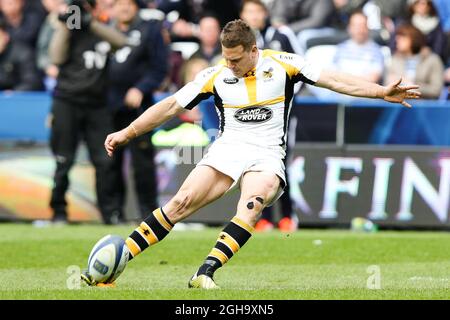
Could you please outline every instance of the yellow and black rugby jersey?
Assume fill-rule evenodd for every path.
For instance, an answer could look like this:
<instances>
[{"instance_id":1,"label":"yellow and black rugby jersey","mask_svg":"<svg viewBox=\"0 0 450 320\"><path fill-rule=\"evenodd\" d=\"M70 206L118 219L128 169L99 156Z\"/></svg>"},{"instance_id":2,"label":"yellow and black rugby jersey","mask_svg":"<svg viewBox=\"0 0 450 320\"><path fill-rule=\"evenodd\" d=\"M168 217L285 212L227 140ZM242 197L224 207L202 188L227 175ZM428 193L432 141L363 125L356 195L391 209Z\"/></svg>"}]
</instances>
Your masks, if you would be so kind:
<instances>
[{"instance_id":1,"label":"yellow and black rugby jersey","mask_svg":"<svg viewBox=\"0 0 450 320\"><path fill-rule=\"evenodd\" d=\"M197 74L196 78L178 91L174 96L178 103L186 109L192 109L201 101L213 95L215 100L215 106L220 118L220 138L232 141L249 143L266 147L281 148L284 153L289 115L294 93L294 83L301 81L312 85L318 80L321 71L320 67L307 62L299 55L269 50L261 50L256 67L241 78L237 78L226 65L221 64L205 69Z\"/></svg>"}]
</instances>

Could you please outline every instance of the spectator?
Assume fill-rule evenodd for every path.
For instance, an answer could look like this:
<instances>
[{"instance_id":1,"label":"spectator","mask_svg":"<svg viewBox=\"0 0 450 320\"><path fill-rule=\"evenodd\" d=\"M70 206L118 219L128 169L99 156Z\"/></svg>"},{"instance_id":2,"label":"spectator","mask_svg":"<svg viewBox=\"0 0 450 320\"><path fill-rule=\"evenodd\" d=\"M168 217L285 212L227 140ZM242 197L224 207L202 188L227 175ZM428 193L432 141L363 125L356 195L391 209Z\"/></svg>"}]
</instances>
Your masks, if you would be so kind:
<instances>
[{"instance_id":1,"label":"spectator","mask_svg":"<svg viewBox=\"0 0 450 320\"><path fill-rule=\"evenodd\" d=\"M360 10L351 15L347 29L350 36L350 39L338 45L333 61L333 65L337 70L349 72L350 73L364 78L369 81L373 82L380 83L382 79L384 70L384 59L380 46L370 39L370 34L367 22L367 18Z\"/></svg>"},{"instance_id":2,"label":"spectator","mask_svg":"<svg viewBox=\"0 0 450 320\"><path fill-rule=\"evenodd\" d=\"M24 7L24 0L0 0L0 11L8 24L8 31L13 41L23 43L33 48L35 47L40 25L41 25L41 18L38 13L31 11L25 12Z\"/></svg>"},{"instance_id":3,"label":"spectator","mask_svg":"<svg viewBox=\"0 0 450 320\"><path fill-rule=\"evenodd\" d=\"M106 23L110 21L113 14L113 8L115 0L97 0L97 10L99 11L98 18L99 21Z\"/></svg>"},{"instance_id":4,"label":"spectator","mask_svg":"<svg viewBox=\"0 0 450 320\"><path fill-rule=\"evenodd\" d=\"M272 12L272 24L278 28L285 25L289 26L298 36L301 47L304 53L308 47L308 41L316 37L332 35L334 30L329 26L334 10L334 6L332 0L280 0L275 2Z\"/></svg>"},{"instance_id":5,"label":"spectator","mask_svg":"<svg viewBox=\"0 0 450 320\"><path fill-rule=\"evenodd\" d=\"M221 55L221 48L219 40L221 30L218 19L212 15L206 15L200 19L199 24L199 32L198 36L200 41L200 46L198 50L192 55L192 58L197 58L204 59L210 63L219 56Z\"/></svg>"},{"instance_id":6,"label":"spectator","mask_svg":"<svg viewBox=\"0 0 450 320\"><path fill-rule=\"evenodd\" d=\"M64 11L66 7L64 0L41 0L44 7L47 13L47 17L41 27L39 32L36 49L37 63L36 63L39 70L45 74L45 81L44 79L45 86L48 91L52 91L56 83L56 79L59 71L57 66L51 63L48 51L51 38L58 23L58 15L60 11Z\"/></svg>"},{"instance_id":7,"label":"spectator","mask_svg":"<svg viewBox=\"0 0 450 320\"><path fill-rule=\"evenodd\" d=\"M269 24L269 14L267 8L261 0L244 0L241 9L241 19L245 21L256 33L257 45L259 49L269 49L294 53L295 52L288 37Z\"/></svg>"},{"instance_id":8,"label":"spectator","mask_svg":"<svg viewBox=\"0 0 450 320\"><path fill-rule=\"evenodd\" d=\"M443 86L444 68L439 56L434 53L426 46L425 37L416 27L408 24L404 24L398 27L395 38L396 44L396 50L394 53L385 78L385 83L389 83L401 77L403 80L403 84L416 84L420 86L420 90L424 99L436 99L440 96Z\"/></svg>"},{"instance_id":9,"label":"spectator","mask_svg":"<svg viewBox=\"0 0 450 320\"><path fill-rule=\"evenodd\" d=\"M380 46L370 39L370 32L368 28L368 20L362 11L357 11L351 15L347 29L350 36L349 40L345 41L337 46L330 68L340 71L349 73L363 78L368 81L381 83L384 72L384 58ZM322 98L338 98L340 94L312 86L308 86L309 90L316 96Z\"/></svg>"},{"instance_id":10,"label":"spectator","mask_svg":"<svg viewBox=\"0 0 450 320\"><path fill-rule=\"evenodd\" d=\"M164 42L160 22L155 20L145 21L139 15L139 8L136 0L116 0L113 7L113 15L117 29L125 34L130 38L134 38L138 44L133 47L127 45L115 53L108 68L109 78L108 103L113 113L113 119L115 130L119 130L135 119L154 103L152 94L162 83L166 75L168 68L167 54L168 50L167 46ZM122 215L125 204L126 194L126 183L124 176L125 151L129 150L133 167L135 186L140 214L139 219L145 217L153 208L158 206L157 196L158 197L154 158L154 148L151 141L152 132L139 137L125 148L114 154L113 158L116 181L114 185L115 191L119 196ZM120 216L118 220L123 220L124 216Z\"/></svg>"},{"instance_id":11,"label":"spectator","mask_svg":"<svg viewBox=\"0 0 450 320\"><path fill-rule=\"evenodd\" d=\"M119 199L113 191L114 177L112 173L112 160L105 153L103 144L105 137L112 129L112 122L110 110L106 107L107 77L106 69L110 50L122 47L128 43L127 38L121 33L112 28L106 26L96 20L99 13L96 9L94 0L83 0L80 7L81 11L80 24L72 26L69 22L70 14L63 14L58 17L63 21L58 24L50 43L49 51L52 64L58 65L60 71L58 75L56 88L53 95L50 146L55 159L56 165L50 204L54 214L53 220L67 222L67 217L65 195L69 186L69 171L74 163L77 147L81 139L85 139L91 160L95 168L97 201L104 222L108 224L116 223L120 214Z\"/></svg>"},{"instance_id":12,"label":"spectator","mask_svg":"<svg viewBox=\"0 0 450 320\"><path fill-rule=\"evenodd\" d=\"M368 17L368 26L371 31L371 36L374 41L382 45L389 45L389 43L393 41L392 36L395 32L395 27L400 21L405 20L407 13L407 0L368 0L362 8L363 13Z\"/></svg>"},{"instance_id":13,"label":"spectator","mask_svg":"<svg viewBox=\"0 0 450 320\"><path fill-rule=\"evenodd\" d=\"M281 33L269 24L267 7L259 0L245 0L241 8L241 19L248 23L249 25L256 33L257 45L261 49L269 49L294 53L294 51L287 36ZM281 208L281 219L278 225L281 231L293 231L297 229L297 222L292 219L291 215L293 211L292 204L289 193L289 186L287 185L284 193L280 199ZM263 210L261 218L255 226L255 231L267 231L273 229L274 225L273 207L267 207ZM285 164L291 149L289 145L286 150L287 154L284 162Z\"/></svg>"},{"instance_id":14,"label":"spectator","mask_svg":"<svg viewBox=\"0 0 450 320\"><path fill-rule=\"evenodd\" d=\"M314 38L309 40L307 44L308 48L319 45L335 45L340 43L348 39L349 37L347 32L347 28L350 16L353 12L358 11L362 9L367 0L333 0L333 2L335 9L330 22L329 26L333 28L332 32L323 36L318 36Z\"/></svg>"},{"instance_id":15,"label":"spectator","mask_svg":"<svg viewBox=\"0 0 450 320\"><path fill-rule=\"evenodd\" d=\"M168 0L158 1L157 8L167 14L174 12L176 12L178 16L177 21L170 21L173 23L171 27L172 36L174 40L198 38L199 27L198 26L199 19L207 12L212 14L219 19L221 29L227 22L239 18L239 12L240 0L199 0L195 1L183 0L174 1Z\"/></svg>"},{"instance_id":16,"label":"spectator","mask_svg":"<svg viewBox=\"0 0 450 320\"><path fill-rule=\"evenodd\" d=\"M368 2L372 3L378 7L380 11L380 16L384 18L391 18L395 23L397 19L403 19L406 17L407 7L407 0L369 0Z\"/></svg>"},{"instance_id":17,"label":"spectator","mask_svg":"<svg viewBox=\"0 0 450 320\"><path fill-rule=\"evenodd\" d=\"M41 89L41 82L38 73L34 64L34 55L30 48L29 48L23 44L15 42L9 35L7 31L8 29L6 22L3 18L0 17L0 90L28 91Z\"/></svg>"},{"instance_id":18,"label":"spectator","mask_svg":"<svg viewBox=\"0 0 450 320\"><path fill-rule=\"evenodd\" d=\"M447 57L447 38L440 22L440 19L432 0L409 0L408 3L410 3L409 10L409 23L411 24L421 31L426 37L426 44L431 48L433 52L439 55L444 63L446 63Z\"/></svg>"}]
</instances>

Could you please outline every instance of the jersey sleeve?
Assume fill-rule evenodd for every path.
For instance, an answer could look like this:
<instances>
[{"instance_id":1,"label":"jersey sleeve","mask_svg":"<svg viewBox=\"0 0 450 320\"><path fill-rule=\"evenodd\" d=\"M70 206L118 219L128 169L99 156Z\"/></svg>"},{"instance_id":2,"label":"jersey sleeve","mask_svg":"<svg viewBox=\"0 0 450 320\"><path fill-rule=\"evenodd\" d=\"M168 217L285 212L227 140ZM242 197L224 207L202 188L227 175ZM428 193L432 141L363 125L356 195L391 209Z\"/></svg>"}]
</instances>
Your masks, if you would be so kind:
<instances>
[{"instance_id":1,"label":"jersey sleeve","mask_svg":"<svg viewBox=\"0 0 450 320\"><path fill-rule=\"evenodd\" d=\"M196 76L194 80L188 83L178 91L174 95L177 102L184 108L189 110L193 108L197 105L203 100L207 99L214 94L214 81L216 76L220 71L222 67L217 66L213 67L207 68L199 72Z\"/></svg>"},{"instance_id":2,"label":"jersey sleeve","mask_svg":"<svg viewBox=\"0 0 450 320\"><path fill-rule=\"evenodd\" d=\"M322 69L320 65L306 60L301 56L296 54L283 52L275 52L277 51L268 53L273 59L283 66L290 79L296 82L301 81L308 84L315 84L319 79Z\"/></svg>"}]
</instances>

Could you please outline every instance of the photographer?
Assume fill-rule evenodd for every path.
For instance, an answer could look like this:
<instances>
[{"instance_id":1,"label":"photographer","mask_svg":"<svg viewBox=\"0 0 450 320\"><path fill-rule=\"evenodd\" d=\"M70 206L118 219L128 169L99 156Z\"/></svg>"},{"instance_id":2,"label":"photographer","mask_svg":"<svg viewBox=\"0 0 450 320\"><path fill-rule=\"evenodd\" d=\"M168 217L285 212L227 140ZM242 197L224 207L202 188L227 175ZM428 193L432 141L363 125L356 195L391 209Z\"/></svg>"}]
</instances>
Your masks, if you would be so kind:
<instances>
[{"instance_id":1,"label":"photographer","mask_svg":"<svg viewBox=\"0 0 450 320\"><path fill-rule=\"evenodd\" d=\"M164 42L162 34L161 23L155 20L145 20L139 16L139 8L137 0L116 0L113 9L116 28L125 34L136 42L136 47L126 46L115 53L108 68L109 72L108 105L112 108L115 130L119 130L135 119L144 112L147 107L153 104L153 92L162 84L168 69L168 47ZM151 132L139 137L128 146L131 157L131 162L133 167L135 188L141 216L139 218L145 217L154 207L158 206L156 178L154 160L154 148L151 141ZM126 184L123 173L124 155L125 150L121 149L113 158L117 182L114 184L120 196L122 208L124 206L126 194Z\"/></svg>"},{"instance_id":2,"label":"photographer","mask_svg":"<svg viewBox=\"0 0 450 320\"><path fill-rule=\"evenodd\" d=\"M56 160L56 167L50 205L54 213L53 221L67 221L66 202L65 195L69 185L68 174L74 162L77 147L81 139L85 140L91 160L95 168L97 201L104 222L108 224L115 223L120 213L118 198L112 191L113 178L112 171L112 162L105 153L103 149L103 142L105 137L112 129L111 115L106 105L107 64L110 51L122 47L127 44L127 38L119 32L97 21L97 13L95 0L77 0L70 3L67 11L59 15L59 21L51 40L49 50L51 62L59 67L60 71L57 80L51 112L51 129L50 146Z\"/></svg>"}]
</instances>

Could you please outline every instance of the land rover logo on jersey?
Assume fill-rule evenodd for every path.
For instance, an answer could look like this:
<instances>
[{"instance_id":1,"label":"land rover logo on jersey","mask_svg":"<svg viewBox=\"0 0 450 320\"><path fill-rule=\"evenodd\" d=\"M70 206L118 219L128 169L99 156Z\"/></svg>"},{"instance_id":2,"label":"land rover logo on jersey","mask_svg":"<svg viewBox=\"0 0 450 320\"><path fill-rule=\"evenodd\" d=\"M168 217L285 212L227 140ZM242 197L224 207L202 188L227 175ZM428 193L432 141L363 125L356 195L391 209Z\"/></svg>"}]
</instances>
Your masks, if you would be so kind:
<instances>
[{"instance_id":1,"label":"land rover logo on jersey","mask_svg":"<svg viewBox=\"0 0 450 320\"><path fill-rule=\"evenodd\" d=\"M234 77L230 78L224 78L223 81L224 83L229 84L235 84L239 81L238 78Z\"/></svg>"},{"instance_id":2,"label":"land rover logo on jersey","mask_svg":"<svg viewBox=\"0 0 450 320\"><path fill-rule=\"evenodd\" d=\"M252 107L244 108L240 109L235 112L234 117L238 122L245 123L262 123L267 121L271 119L273 115L273 113L271 109L264 107L254 106L256 107Z\"/></svg>"}]
</instances>

